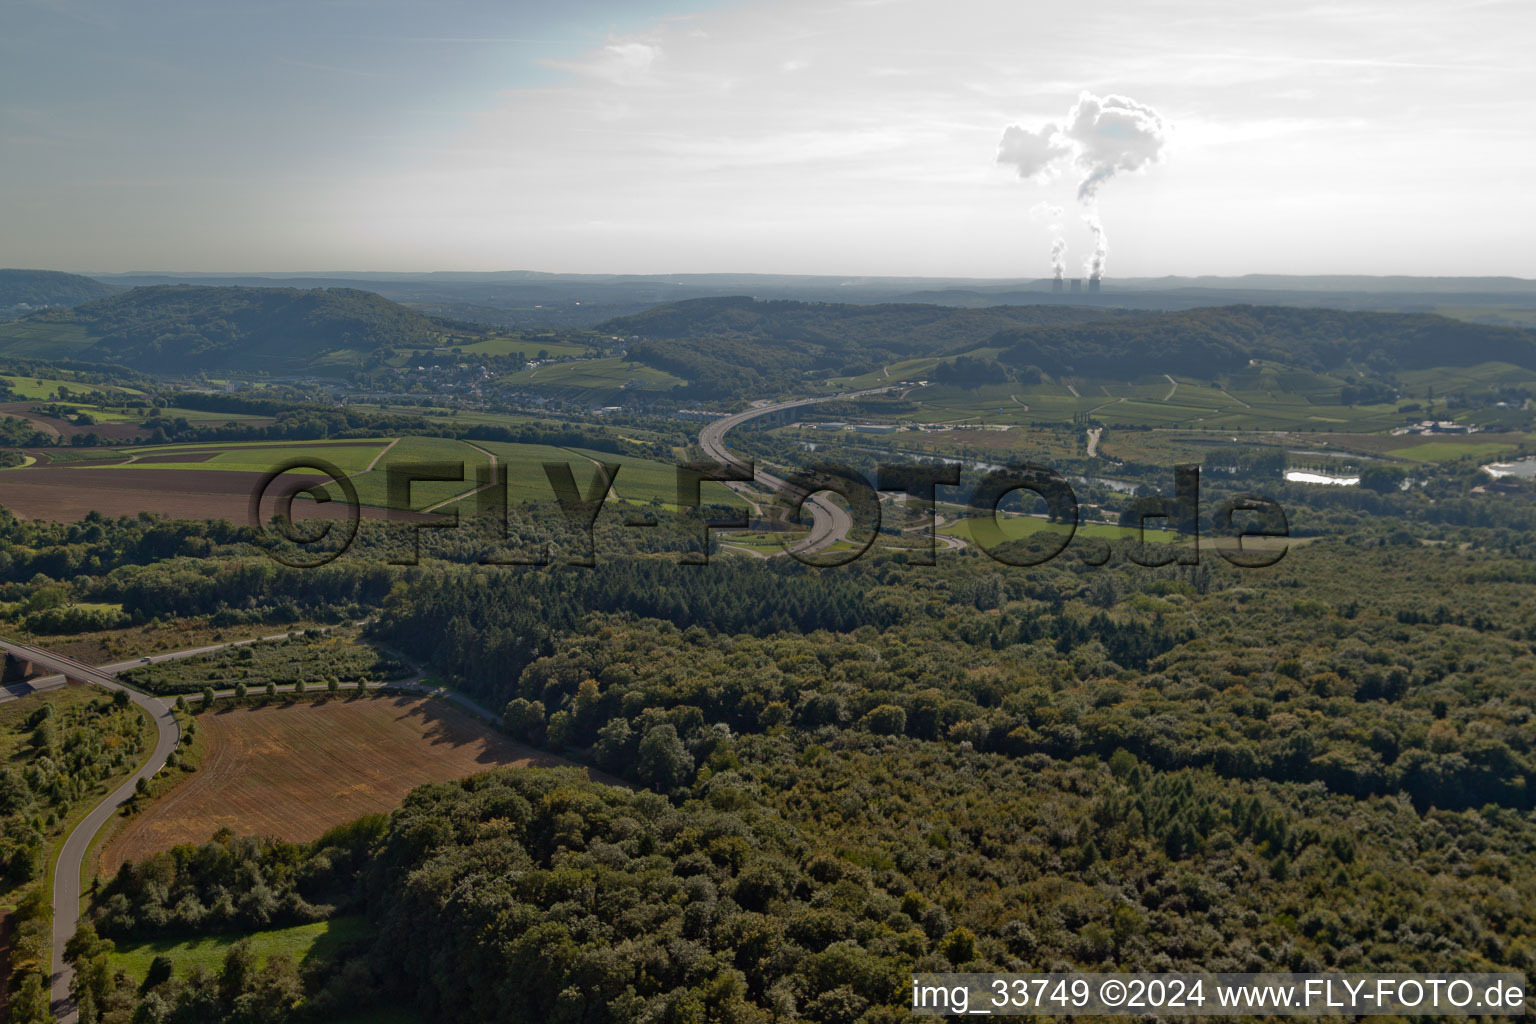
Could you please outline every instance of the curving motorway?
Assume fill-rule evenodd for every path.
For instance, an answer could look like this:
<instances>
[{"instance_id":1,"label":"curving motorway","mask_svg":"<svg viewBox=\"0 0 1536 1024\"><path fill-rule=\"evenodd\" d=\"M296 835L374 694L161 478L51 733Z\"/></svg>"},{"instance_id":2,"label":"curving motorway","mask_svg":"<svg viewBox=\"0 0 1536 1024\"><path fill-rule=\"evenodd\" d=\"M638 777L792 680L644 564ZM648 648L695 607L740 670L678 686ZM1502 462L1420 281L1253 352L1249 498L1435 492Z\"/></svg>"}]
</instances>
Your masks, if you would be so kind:
<instances>
[{"instance_id":1,"label":"curving motorway","mask_svg":"<svg viewBox=\"0 0 1536 1024\"><path fill-rule=\"evenodd\" d=\"M749 464L732 456L725 443L725 434L733 428L753 419L778 413L784 410L837 400L857 398L897 389L900 384L833 395L759 404L744 411L713 421L700 430L698 442L704 452L718 463L744 470ZM822 493L816 493L805 502L811 508L813 524L808 536L795 544L791 549L798 553L809 554L823 550L848 537L854 525L850 513ZM774 491L786 487L784 479L760 468L755 469L754 482Z\"/></svg>"}]
</instances>

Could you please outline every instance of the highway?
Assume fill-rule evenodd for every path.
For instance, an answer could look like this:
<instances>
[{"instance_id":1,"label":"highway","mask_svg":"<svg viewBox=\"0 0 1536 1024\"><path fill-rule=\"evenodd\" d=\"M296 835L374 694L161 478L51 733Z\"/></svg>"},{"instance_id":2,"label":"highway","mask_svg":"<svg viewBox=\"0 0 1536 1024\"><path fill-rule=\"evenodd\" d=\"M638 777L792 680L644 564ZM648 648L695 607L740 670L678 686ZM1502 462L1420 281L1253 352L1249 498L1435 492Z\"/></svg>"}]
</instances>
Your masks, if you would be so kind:
<instances>
[{"instance_id":1,"label":"highway","mask_svg":"<svg viewBox=\"0 0 1536 1024\"><path fill-rule=\"evenodd\" d=\"M785 410L842 399L852 399L893 390L901 385L882 387L821 397L799 399L776 403L756 405L744 411L713 421L700 430L699 445L708 456L719 463L743 470L748 464L731 456L724 439L727 432L745 422ZM854 525L850 513L823 493L816 493L806 503L811 509L813 523L809 535L791 547L795 553L811 554L828 548L840 540L847 539ZM754 482L775 492L787 486L783 478L756 467Z\"/></svg>"}]
</instances>

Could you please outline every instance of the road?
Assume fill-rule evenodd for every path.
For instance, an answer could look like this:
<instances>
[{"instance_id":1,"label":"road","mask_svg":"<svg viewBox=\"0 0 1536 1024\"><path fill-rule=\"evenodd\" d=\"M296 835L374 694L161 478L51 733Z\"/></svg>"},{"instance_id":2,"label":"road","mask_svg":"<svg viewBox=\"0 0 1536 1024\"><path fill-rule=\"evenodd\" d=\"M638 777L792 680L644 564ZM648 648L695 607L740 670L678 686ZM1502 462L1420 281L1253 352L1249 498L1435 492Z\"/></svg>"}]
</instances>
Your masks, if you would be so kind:
<instances>
[{"instance_id":1,"label":"road","mask_svg":"<svg viewBox=\"0 0 1536 1024\"><path fill-rule=\"evenodd\" d=\"M783 410L843 399L852 399L893 390L900 384L828 396L793 400L777 403L756 405L742 412L713 421L700 430L699 445L709 457L722 464L745 470L747 464L729 454L724 438L729 430L752 419L777 413ZM812 508L813 524L808 536L792 547L795 552L809 554L823 550L848 537L854 525L850 513L821 492L810 497L806 503ZM787 486L782 478L757 467L753 481L775 492Z\"/></svg>"},{"instance_id":2,"label":"road","mask_svg":"<svg viewBox=\"0 0 1536 1024\"><path fill-rule=\"evenodd\" d=\"M146 664L199 656L224 648L285 639L291 634L284 632L256 638L213 644L93 667L55 652L0 637L0 649L56 674L33 682L36 690L53 688L67 678L115 692L127 692L130 700L145 710L156 727L156 744L146 763L91 810L67 836L56 860L52 898L53 920L51 1006L55 1019L66 1024L78 1022L78 1011L68 996L74 971L64 960L64 947L78 926L80 917L82 866L93 840L124 802L134 795L139 778L151 778L164 767L169 754L179 746L181 729L173 713L174 701L144 694L117 681L114 674ZM422 672L409 679L371 684L376 689L386 686L443 698L494 724L500 716L467 697L442 687L424 686ZM277 686L279 692L293 691L294 685ZM233 689L216 692L219 697L231 696Z\"/></svg>"},{"instance_id":3,"label":"road","mask_svg":"<svg viewBox=\"0 0 1536 1024\"><path fill-rule=\"evenodd\" d=\"M51 1004L55 1019L70 1024L78 1020L78 1011L69 999L69 986L74 971L64 960L64 947L79 923L81 897L81 865L94 836L134 793L138 780L155 776L180 741L180 728L172 712L173 702L143 694L119 684L114 677L115 667L97 668L40 648L0 637L0 648L47 670L103 689L127 692L131 701L144 709L156 727L156 744L147 762L87 814L67 836L56 863L52 896L53 922Z\"/></svg>"}]
</instances>

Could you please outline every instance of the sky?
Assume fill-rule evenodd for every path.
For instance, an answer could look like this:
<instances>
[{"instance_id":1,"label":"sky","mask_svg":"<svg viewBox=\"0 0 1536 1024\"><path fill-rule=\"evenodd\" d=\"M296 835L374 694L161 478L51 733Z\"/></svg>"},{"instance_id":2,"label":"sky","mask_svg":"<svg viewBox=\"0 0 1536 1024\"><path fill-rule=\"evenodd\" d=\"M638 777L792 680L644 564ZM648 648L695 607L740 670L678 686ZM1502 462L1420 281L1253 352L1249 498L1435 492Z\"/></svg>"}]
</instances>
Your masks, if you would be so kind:
<instances>
[{"instance_id":1,"label":"sky","mask_svg":"<svg viewBox=\"0 0 1536 1024\"><path fill-rule=\"evenodd\" d=\"M1108 277L1261 272L1536 276L1536 248L1525 239L1536 218L1536 142L1528 103L1536 91L1536 19L1525 0L1334 0L1285 4L1203 0L1103 0L1092 5L1005 0L493 0L245 0L238 4L157 0L0 0L0 265L91 272L529 270L590 273L738 272L1010 278L1049 277L1052 239L1061 236L1071 277L1094 250L1087 212L1102 224ZM1083 96L1124 98L1156 115L1157 145L1098 186L1092 210L1076 197L1089 164L1067 157L1029 179L997 158L1004 129L1062 126Z\"/></svg>"}]
</instances>

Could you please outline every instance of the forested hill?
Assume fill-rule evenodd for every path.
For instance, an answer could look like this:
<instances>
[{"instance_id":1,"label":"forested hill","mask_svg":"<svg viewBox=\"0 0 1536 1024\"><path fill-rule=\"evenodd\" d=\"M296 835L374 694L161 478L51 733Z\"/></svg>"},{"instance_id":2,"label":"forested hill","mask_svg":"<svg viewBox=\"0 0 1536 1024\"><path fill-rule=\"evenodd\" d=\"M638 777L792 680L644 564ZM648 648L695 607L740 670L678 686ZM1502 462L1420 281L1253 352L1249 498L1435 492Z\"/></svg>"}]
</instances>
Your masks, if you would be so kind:
<instances>
[{"instance_id":1,"label":"forested hill","mask_svg":"<svg viewBox=\"0 0 1536 1024\"><path fill-rule=\"evenodd\" d=\"M1444 366L1467 366L1496 361L1536 369L1536 330L1474 324L1429 314L1400 314L1247 305L1200 309L1062 326L1043 326L998 332L989 345L1004 349L998 357L1003 364L1019 367L1035 366L1049 373L1127 379L1146 374L1177 373L1205 376L1237 370L1255 358L1316 370L1352 368L1379 373Z\"/></svg>"},{"instance_id":2,"label":"forested hill","mask_svg":"<svg viewBox=\"0 0 1536 1024\"><path fill-rule=\"evenodd\" d=\"M1115 321L1132 315L1128 311L1069 305L1000 307L969 309L923 304L853 305L784 301L756 301L745 296L681 301L606 322L599 328L612 334L642 339L629 348L629 358L691 381L688 390L699 397L720 398L763 393L800 378L803 374L864 373L904 358L961 352L980 346L999 332L1033 326Z\"/></svg>"},{"instance_id":3,"label":"forested hill","mask_svg":"<svg viewBox=\"0 0 1536 1024\"><path fill-rule=\"evenodd\" d=\"M342 288L315 289L172 286L140 287L69 310L57 310L33 315L11 330L25 328L29 339L52 330L74 342L76 356L100 362L118 363L146 370L180 370L225 367L265 368L278 371L301 368L328 354L344 350L361 354L394 347L430 347L437 344L437 331L431 319L371 292ZM6 350L4 334L0 334L0 353Z\"/></svg>"},{"instance_id":4,"label":"forested hill","mask_svg":"<svg viewBox=\"0 0 1536 1024\"><path fill-rule=\"evenodd\" d=\"M87 277L55 271L16 269L0 269L0 315L25 307L72 306L111 295L119 289Z\"/></svg>"},{"instance_id":5,"label":"forested hill","mask_svg":"<svg viewBox=\"0 0 1536 1024\"><path fill-rule=\"evenodd\" d=\"M781 341L838 351L867 348L908 355L926 355L959 350L979 343L1002 329L1110 321L1130 316L1130 311L1071 305L1007 306L973 309L923 304L852 305L781 300L761 301L739 296L689 300L666 304L644 312L611 320L598 328L617 335L654 339L721 338Z\"/></svg>"}]
</instances>

